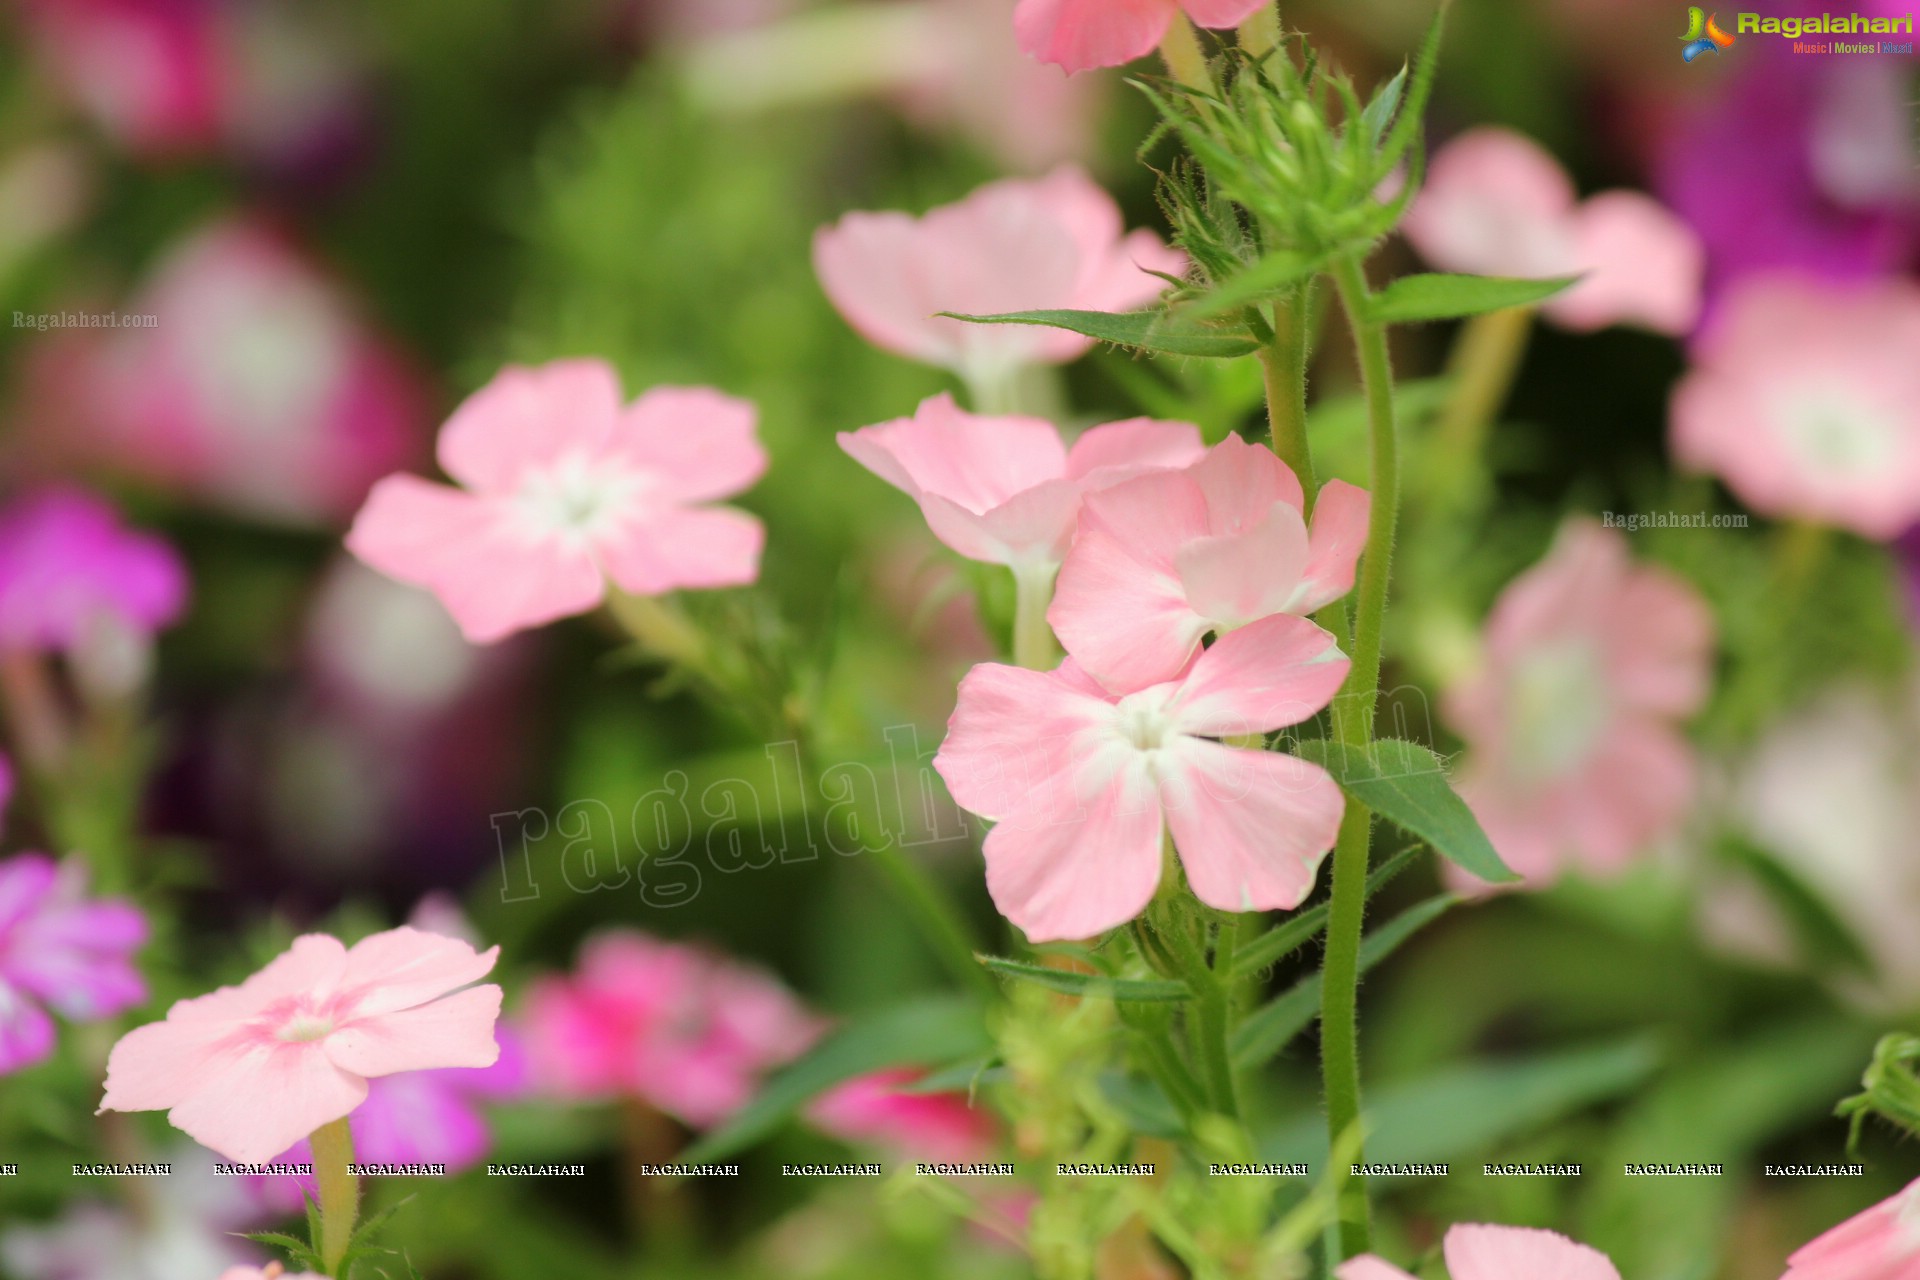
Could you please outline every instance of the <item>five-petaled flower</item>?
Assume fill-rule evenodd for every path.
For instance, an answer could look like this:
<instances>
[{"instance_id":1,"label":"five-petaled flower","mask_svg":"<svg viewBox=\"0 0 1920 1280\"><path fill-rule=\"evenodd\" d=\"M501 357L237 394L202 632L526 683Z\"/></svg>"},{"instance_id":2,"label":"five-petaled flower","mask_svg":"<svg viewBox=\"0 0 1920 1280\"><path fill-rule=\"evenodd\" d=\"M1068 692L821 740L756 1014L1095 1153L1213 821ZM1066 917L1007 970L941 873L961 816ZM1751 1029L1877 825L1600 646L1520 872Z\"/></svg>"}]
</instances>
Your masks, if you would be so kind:
<instances>
[{"instance_id":1,"label":"five-petaled flower","mask_svg":"<svg viewBox=\"0 0 1920 1280\"><path fill-rule=\"evenodd\" d=\"M175 1003L164 1020L128 1032L110 1052L102 1111L168 1110L170 1122L207 1147L239 1163L263 1163L323 1126L350 1114L368 1095L368 1078L435 1068L490 1066L499 1056L494 1031L503 993L496 984L471 985L493 968L499 948L478 952L465 942L404 927L366 937L350 949L326 934L303 935L289 950L241 984Z\"/></svg>"},{"instance_id":2,"label":"five-petaled flower","mask_svg":"<svg viewBox=\"0 0 1920 1280\"><path fill-rule=\"evenodd\" d=\"M597 607L612 585L634 595L745 585L755 580L765 533L757 519L737 510L707 504L746 489L765 470L765 453L755 438L756 412L750 404L707 388L657 387L623 407L617 375L605 361L576 358L534 368L508 367L459 407L439 435L438 461L464 490L401 474L377 482L347 538L347 548L377 570L435 592L472 642L481 643Z\"/></svg>"},{"instance_id":3,"label":"five-petaled flower","mask_svg":"<svg viewBox=\"0 0 1920 1280\"><path fill-rule=\"evenodd\" d=\"M1212 28L1230 28L1244 21L1272 0L1021 0L1014 17L1016 37L1021 48L1040 60L1058 64L1070 73L1094 68L1122 65L1153 51L1182 12L1196 25Z\"/></svg>"},{"instance_id":4,"label":"five-petaled flower","mask_svg":"<svg viewBox=\"0 0 1920 1280\"><path fill-rule=\"evenodd\" d=\"M1090 937L1139 915L1161 883L1164 835L1170 831L1193 892L1207 904L1233 912L1293 908L1308 896L1320 858L1331 848L1343 810L1342 794L1325 770L1287 753L1232 748L1215 739L1280 729L1306 720L1330 703L1350 666L1329 634L1301 617L1275 615L1231 632L1174 678L1119 697L1106 691L1070 658L1050 673L984 663L964 677L947 736L934 762L959 805L996 824L984 843L989 891L1000 911L1035 942Z\"/></svg>"},{"instance_id":5,"label":"five-petaled flower","mask_svg":"<svg viewBox=\"0 0 1920 1280\"><path fill-rule=\"evenodd\" d=\"M1066 649L1082 668L1110 690L1123 693L1174 678L1206 637L1276 614L1308 614L1350 591L1365 539L1370 505L1368 493L1335 479L1322 487L1310 530L1302 515L1303 493L1296 476L1271 451L1230 436L1185 470L1140 477L1089 496L1048 616Z\"/></svg>"},{"instance_id":6,"label":"five-petaled flower","mask_svg":"<svg viewBox=\"0 0 1920 1280\"><path fill-rule=\"evenodd\" d=\"M98 1021L136 1006L146 998L146 988L130 957L147 938L147 921L133 904L117 899L87 899L84 869L77 860L60 867L42 854L23 854L0 863L0 1076L46 1059L55 1046L55 1028L47 1007L76 1022Z\"/></svg>"},{"instance_id":7,"label":"five-petaled flower","mask_svg":"<svg viewBox=\"0 0 1920 1280\"><path fill-rule=\"evenodd\" d=\"M1620 1280L1618 1271L1604 1254L1551 1231L1494 1225L1461 1224L1449 1229L1444 1242L1444 1253L1451 1280ZM1351 1259L1334 1269L1335 1280L1414 1280L1408 1273L1370 1254ZM1850 1274L1846 1280L1866 1280Z\"/></svg>"}]
</instances>

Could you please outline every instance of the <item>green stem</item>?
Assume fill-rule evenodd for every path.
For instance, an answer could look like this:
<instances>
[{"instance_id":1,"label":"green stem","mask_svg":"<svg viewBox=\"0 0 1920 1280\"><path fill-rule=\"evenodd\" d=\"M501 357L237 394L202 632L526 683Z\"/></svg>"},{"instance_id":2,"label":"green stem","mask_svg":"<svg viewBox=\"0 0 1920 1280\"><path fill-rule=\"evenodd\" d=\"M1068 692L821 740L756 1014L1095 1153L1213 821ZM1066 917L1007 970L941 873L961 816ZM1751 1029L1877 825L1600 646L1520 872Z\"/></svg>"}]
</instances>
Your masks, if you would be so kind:
<instances>
[{"instance_id":1,"label":"green stem","mask_svg":"<svg viewBox=\"0 0 1920 1280\"><path fill-rule=\"evenodd\" d=\"M1479 473L1488 434L1508 396L1528 345L1534 313L1531 308L1511 308L1474 317L1462 329L1449 364L1453 385L1433 434L1437 446L1432 487L1440 502L1464 506L1474 495L1467 487Z\"/></svg>"},{"instance_id":2,"label":"green stem","mask_svg":"<svg viewBox=\"0 0 1920 1280\"><path fill-rule=\"evenodd\" d=\"M1311 342L1311 290L1303 288L1273 308L1274 340L1260 352L1267 402L1271 443L1276 455L1294 471L1304 493L1303 515L1310 516L1318 486L1307 430L1307 366Z\"/></svg>"},{"instance_id":3,"label":"green stem","mask_svg":"<svg viewBox=\"0 0 1920 1280\"><path fill-rule=\"evenodd\" d=\"M1371 508L1367 543L1358 584L1351 669L1346 688L1333 707L1334 734L1345 745L1364 747L1370 742L1380 674L1384 620L1398 501L1398 446L1390 359L1384 329L1368 317L1368 289L1361 260L1350 257L1335 262L1332 275L1352 332L1367 404L1371 450ZM1371 812L1350 798L1334 848L1330 910L1323 975L1322 1046L1323 1084L1331 1142L1338 1142L1353 1130L1361 1115L1357 993L1371 827ZM1370 1248L1369 1208L1365 1181L1355 1178L1343 1186L1338 1203L1341 1249L1347 1258Z\"/></svg>"},{"instance_id":4,"label":"green stem","mask_svg":"<svg viewBox=\"0 0 1920 1280\"><path fill-rule=\"evenodd\" d=\"M1256 57L1263 57L1274 50L1280 42L1282 34L1280 15L1277 4L1266 4L1241 24L1238 30L1239 43L1248 53Z\"/></svg>"},{"instance_id":5,"label":"green stem","mask_svg":"<svg viewBox=\"0 0 1920 1280\"><path fill-rule=\"evenodd\" d=\"M1194 26L1184 13L1175 13L1160 46L1160 51L1170 73L1174 78L1190 88L1211 94L1215 88L1205 53Z\"/></svg>"},{"instance_id":6,"label":"green stem","mask_svg":"<svg viewBox=\"0 0 1920 1280\"><path fill-rule=\"evenodd\" d=\"M1053 566L1017 568L1013 570L1016 587L1016 605L1012 644L1014 665L1037 670L1049 670L1058 664L1061 654L1047 618L1056 571Z\"/></svg>"},{"instance_id":7,"label":"green stem","mask_svg":"<svg viewBox=\"0 0 1920 1280\"><path fill-rule=\"evenodd\" d=\"M352 1241L358 1211L359 1195L358 1180L350 1170L354 1157L353 1142L347 1117L343 1117L316 1130L310 1140L319 1193L320 1230L319 1251L327 1275L339 1277L341 1263Z\"/></svg>"}]
</instances>

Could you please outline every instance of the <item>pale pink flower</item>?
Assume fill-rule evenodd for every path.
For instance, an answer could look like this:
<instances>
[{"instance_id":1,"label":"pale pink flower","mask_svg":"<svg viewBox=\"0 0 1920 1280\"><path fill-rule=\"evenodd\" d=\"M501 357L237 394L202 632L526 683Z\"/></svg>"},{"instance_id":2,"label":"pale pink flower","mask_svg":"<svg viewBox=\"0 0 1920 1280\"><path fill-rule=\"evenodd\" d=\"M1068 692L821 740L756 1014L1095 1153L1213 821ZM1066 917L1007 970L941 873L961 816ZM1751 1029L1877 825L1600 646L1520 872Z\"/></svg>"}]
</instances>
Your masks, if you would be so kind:
<instances>
[{"instance_id":1,"label":"pale pink flower","mask_svg":"<svg viewBox=\"0 0 1920 1280\"><path fill-rule=\"evenodd\" d=\"M535 1079L556 1095L567 1098L635 1097L695 1128L707 1128L731 1116L756 1093L765 1074L803 1053L824 1029L776 979L762 971L695 947L662 941L634 930L603 933L584 945L576 974L539 980L529 992L524 1023Z\"/></svg>"},{"instance_id":2,"label":"pale pink flower","mask_svg":"<svg viewBox=\"0 0 1920 1280\"><path fill-rule=\"evenodd\" d=\"M1327 483L1319 497L1310 531L1302 515L1303 493L1295 474L1269 450L1231 435L1186 470L1142 476L1089 496L1048 616L1064 647L1086 671L1110 689L1125 692L1172 678L1186 665L1207 633L1223 633L1274 613L1307 614L1351 591L1358 557L1364 548L1370 503L1368 493L1338 480Z\"/></svg>"},{"instance_id":3,"label":"pale pink flower","mask_svg":"<svg viewBox=\"0 0 1920 1280\"><path fill-rule=\"evenodd\" d=\"M807 1107L807 1117L815 1126L849 1144L878 1147L909 1160L962 1163L984 1160L994 1147L994 1126L987 1112L970 1104L964 1092L920 1093L908 1089L921 1075L913 1069L891 1069L857 1077L824 1093Z\"/></svg>"},{"instance_id":4,"label":"pale pink flower","mask_svg":"<svg viewBox=\"0 0 1920 1280\"><path fill-rule=\"evenodd\" d=\"M35 448L64 461L123 474L251 518L296 525L331 524L350 516L379 476L416 463L426 422L424 381L391 337L378 327L338 278L265 217L228 215L201 226L165 252L149 276L119 310L153 320L121 329L55 333L33 354L25 409Z\"/></svg>"},{"instance_id":5,"label":"pale pink flower","mask_svg":"<svg viewBox=\"0 0 1920 1280\"><path fill-rule=\"evenodd\" d=\"M1900 1192L1823 1234L1792 1254L1783 1280L1920 1280L1920 1180Z\"/></svg>"},{"instance_id":6,"label":"pale pink flower","mask_svg":"<svg viewBox=\"0 0 1920 1280\"><path fill-rule=\"evenodd\" d=\"M1537 886L1572 863L1600 872L1616 870L1680 824L1697 788L1696 754L1676 725L1703 705L1710 687L1715 629L1706 605L1688 584L1663 569L1633 564L1623 535L1587 519L1570 520L1546 559L1508 584L1488 619L1481 670L1444 697L1442 711L1469 747L1458 786L1506 864Z\"/></svg>"},{"instance_id":7,"label":"pale pink flower","mask_svg":"<svg viewBox=\"0 0 1920 1280\"><path fill-rule=\"evenodd\" d=\"M222 1273L218 1280L324 1280L324 1278L310 1272L294 1273L287 1273L280 1263L274 1262L261 1269L248 1266L234 1267Z\"/></svg>"},{"instance_id":8,"label":"pale pink flower","mask_svg":"<svg viewBox=\"0 0 1920 1280\"><path fill-rule=\"evenodd\" d=\"M402 474L378 482L347 536L347 549L381 572L435 592L471 642L482 643L597 607L612 584L635 595L745 585L756 579L764 535L760 521L733 508L707 504L747 488L765 469L753 405L704 387L657 387L623 407L617 374L604 360L578 359L504 370L458 408L440 433L437 457L464 490Z\"/></svg>"},{"instance_id":9,"label":"pale pink flower","mask_svg":"<svg viewBox=\"0 0 1920 1280\"><path fill-rule=\"evenodd\" d=\"M1624 190L1602 192L1581 203L1568 176L1554 158L1530 139L1508 130L1484 126L1461 135L1439 151L1403 228L1417 250L1432 264L1447 271L1515 277L1550 277L1585 273L1585 278L1543 304L1543 314L1566 328L1585 331L1626 323L1673 335L1689 332L1699 317L1706 256L1699 238L1686 223L1647 195Z\"/></svg>"},{"instance_id":10,"label":"pale pink flower","mask_svg":"<svg viewBox=\"0 0 1920 1280\"><path fill-rule=\"evenodd\" d=\"M1158 46L1177 15L1183 12L1195 25L1212 28L1231 28L1244 21L1272 0L1020 0L1014 16L1016 38L1021 48L1038 59L1060 65L1069 72L1120 65L1150 53Z\"/></svg>"},{"instance_id":11,"label":"pale pink flower","mask_svg":"<svg viewBox=\"0 0 1920 1280\"><path fill-rule=\"evenodd\" d=\"M1491 1225L1461 1224L1449 1229L1443 1247L1451 1280L1620 1280L1618 1269L1601 1253L1556 1233L1537 1229ZM1335 1267L1335 1280L1414 1280L1409 1274L1371 1255L1363 1255ZM1868 1280L1849 1275L1846 1280Z\"/></svg>"},{"instance_id":12,"label":"pale pink flower","mask_svg":"<svg viewBox=\"0 0 1920 1280\"><path fill-rule=\"evenodd\" d=\"M1206 650L1178 678L1120 697L1109 694L1070 659L1051 673L984 663L965 676L936 766L959 805L997 824L984 841L988 887L998 909L1036 942L1093 936L1137 916L1161 882L1163 836L1170 831L1194 894L1211 905L1233 912L1292 908L1310 892L1318 863L1331 846L1343 811L1342 793L1323 769L1289 754L1232 748L1213 739L1299 724L1330 703L1350 667L1329 634L1302 618L1277 614L1234 631Z\"/></svg>"},{"instance_id":13,"label":"pale pink flower","mask_svg":"<svg viewBox=\"0 0 1920 1280\"><path fill-rule=\"evenodd\" d=\"M838 435L840 446L860 464L915 500L936 537L965 558L1011 566L1018 573L1050 578L1070 546L1084 495L1154 470L1187 465L1205 452L1197 426L1139 418L1092 427L1067 447L1053 424L1037 418L977 416L961 409L944 393L923 402L913 416Z\"/></svg>"},{"instance_id":14,"label":"pale pink flower","mask_svg":"<svg viewBox=\"0 0 1920 1280\"><path fill-rule=\"evenodd\" d=\"M1089 349L1092 340L1064 330L1038 326L974 324L941 316L941 312L980 315L1042 309L1128 310L1151 302L1166 285L1150 271L1178 274L1186 260L1151 231L1125 232L1120 211L1110 196L1077 168L1064 167L1041 179L1007 179L983 186L958 203L936 208L919 218L898 212L854 212L815 234L813 262L826 294L853 327L881 349L954 371L975 387L1000 384L1025 364L1069 362Z\"/></svg>"},{"instance_id":15,"label":"pale pink flower","mask_svg":"<svg viewBox=\"0 0 1920 1280\"><path fill-rule=\"evenodd\" d=\"M494 967L498 947L480 953L465 943L404 927L370 936L349 949L328 935L302 935L284 954L241 984L173 1004L165 1021L139 1027L121 1039L110 1054L102 1110L168 1110L172 1124L236 1163L262 1163L324 1125L351 1113L368 1095L368 1078L436 1068L490 1066L500 1054L494 1036L502 992L496 984L470 986Z\"/></svg>"},{"instance_id":16,"label":"pale pink flower","mask_svg":"<svg viewBox=\"0 0 1920 1280\"><path fill-rule=\"evenodd\" d=\"M1878 540L1893 539L1920 518L1920 324L1920 286L1892 279L1849 287L1791 275L1749 276L1730 287L1714 322L1694 351L1694 368L1677 388L1671 404L1671 443L1676 460L1687 468L1719 475L1743 502L1764 515L1820 521Z\"/></svg>"}]
</instances>

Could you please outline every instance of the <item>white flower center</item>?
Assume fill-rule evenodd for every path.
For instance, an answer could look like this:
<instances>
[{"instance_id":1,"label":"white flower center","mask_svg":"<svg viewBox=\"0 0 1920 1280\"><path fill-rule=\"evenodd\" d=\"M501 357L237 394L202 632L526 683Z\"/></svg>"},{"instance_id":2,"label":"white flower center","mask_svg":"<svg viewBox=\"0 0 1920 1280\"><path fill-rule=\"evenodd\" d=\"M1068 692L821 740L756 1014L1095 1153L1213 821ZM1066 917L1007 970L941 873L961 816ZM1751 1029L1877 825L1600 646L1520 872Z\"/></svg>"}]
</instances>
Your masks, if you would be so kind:
<instances>
[{"instance_id":1,"label":"white flower center","mask_svg":"<svg viewBox=\"0 0 1920 1280\"><path fill-rule=\"evenodd\" d=\"M1611 716L1601 657L1590 643L1575 639L1546 646L1522 656L1510 675L1509 702L1512 765L1525 777L1535 780L1554 780L1578 768L1597 744Z\"/></svg>"},{"instance_id":2,"label":"white flower center","mask_svg":"<svg viewBox=\"0 0 1920 1280\"><path fill-rule=\"evenodd\" d=\"M1177 735L1172 717L1167 713L1164 697L1156 691L1129 695L1121 699L1114 709L1114 731L1125 743L1135 750L1148 753L1159 751L1169 746Z\"/></svg>"},{"instance_id":3,"label":"white flower center","mask_svg":"<svg viewBox=\"0 0 1920 1280\"><path fill-rule=\"evenodd\" d=\"M1816 472L1835 477L1869 479L1881 474L1898 459L1898 428L1881 412L1840 387L1811 389L1784 405L1779 422L1785 443Z\"/></svg>"},{"instance_id":4,"label":"white flower center","mask_svg":"<svg viewBox=\"0 0 1920 1280\"><path fill-rule=\"evenodd\" d=\"M331 1034L335 1028L331 1019L308 1013L293 1015L276 1034L280 1041L290 1043L308 1043L320 1040Z\"/></svg>"},{"instance_id":5,"label":"white flower center","mask_svg":"<svg viewBox=\"0 0 1920 1280\"><path fill-rule=\"evenodd\" d=\"M647 489L647 478L618 464L570 452L550 466L529 472L513 499L523 531L538 540L557 539L574 546L590 544L615 531L634 514Z\"/></svg>"}]
</instances>

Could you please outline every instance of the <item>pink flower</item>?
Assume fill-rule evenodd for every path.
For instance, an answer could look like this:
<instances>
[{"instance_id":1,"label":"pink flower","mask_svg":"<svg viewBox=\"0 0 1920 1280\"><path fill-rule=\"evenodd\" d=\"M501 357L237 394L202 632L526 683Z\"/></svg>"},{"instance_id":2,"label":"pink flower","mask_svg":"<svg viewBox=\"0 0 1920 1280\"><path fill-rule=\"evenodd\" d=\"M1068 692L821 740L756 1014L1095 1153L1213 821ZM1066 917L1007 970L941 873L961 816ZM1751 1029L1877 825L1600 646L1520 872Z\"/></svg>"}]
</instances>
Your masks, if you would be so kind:
<instances>
[{"instance_id":1,"label":"pink flower","mask_svg":"<svg viewBox=\"0 0 1920 1280\"><path fill-rule=\"evenodd\" d=\"M1203 455L1200 433L1193 425L1138 418L1091 428L1067 448L1053 424L1036 418L979 416L963 411L945 394L924 401L913 416L838 435L840 446L864 467L915 499L936 537L964 557L1050 577L1071 544L1083 496L1155 469L1184 466Z\"/></svg>"},{"instance_id":2,"label":"pink flower","mask_svg":"<svg viewBox=\"0 0 1920 1280\"><path fill-rule=\"evenodd\" d=\"M0 862L0 1076L34 1064L51 1055L56 1037L48 1007L74 1022L100 1021L141 1004L147 989L130 957L147 940L147 921L131 903L117 899L88 899L84 868L76 861L61 867L42 854L25 854Z\"/></svg>"},{"instance_id":3,"label":"pink flower","mask_svg":"<svg viewBox=\"0 0 1920 1280\"><path fill-rule=\"evenodd\" d=\"M1451 1280L1620 1280L1618 1271L1603 1254L1551 1231L1505 1226L1462 1224L1449 1229L1443 1246ZM1335 1280L1413 1280L1407 1273L1371 1255L1363 1255L1334 1268ZM1867 1280L1849 1275L1846 1280Z\"/></svg>"},{"instance_id":4,"label":"pink flower","mask_svg":"<svg viewBox=\"0 0 1920 1280\"><path fill-rule=\"evenodd\" d=\"M358 507L374 479L417 461L425 419L423 380L390 337L376 328L337 278L263 217L229 216L204 225L175 245L123 307L129 315L153 317L152 324L110 331L61 333L34 356L29 425L38 448L88 466L118 472L252 518L295 525L340 522Z\"/></svg>"},{"instance_id":5,"label":"pink flower","mask_svg":"<svg viewBox=\"0 0 1920 1280\"><path fill-rule=\"evenodd\" d=\"M1837 286L1792 276L1752 276L1729 288L1717 318L1695 351L1695 367L1674 392L1671 416L1671 448L1682 466L1719 475L1742 501L1764 515L1822 521L1880 541L1894 538L1920 518L1920 314L1920 286L1892 279L1863 286Z\"/></svg>"},{"instance_id":6,"label":"pink flower","mask_svg":"<svg viewBox=\"0 0 1920 1280\"><path fill-rule=\"evenodd\" d=\"M850 1144L876 1146L913 1160L962 1163L982 1160L993 1149L994 1127L987 1113L970 1105L964 1093L916 1093L907 1089L920 1075L912 1069L894 1069L857 1077L821 1095L808 1109L807 1116L817 1127Z\"/></svg>"},{"instance_id":7,"label":"pink flower","mask_svg":"<svg viewBox=\"0 0 1920 1280\"><path fill-rule=\"evenodd\" d=\"M1092 340L1064 330L1022 325L982 325L941 317L940 312L981 315L1040 309L1126 310L1157 298L1165 284L1148 270L1178 274L1186 261L1149 230L1125 234L1120 212L1111 197L1076 168L1064 167L1039 180L1008 179L985 185L958 203L937 208L918 219L900 212L855 212L815 234L813 262L827 296L856 330L884 350L954 371L975 387L1001 384L1023 364L1068 362L1091 348Z\"/></svg>"},{"instance_id":8,"label":"pink flower","mask_svg":"<svg viewBox=\"0 0 1920 1280\"><path fill-rule=\"evenodd\" d=\"M1407 236L1426 260L1447 271L1519 277L1545 277L1585 273L1586 278L1547 302L1541 310L1551 319L1572 330L1593 330L1616 324L1635 324L1662 333L1681 334L1691 330L1699 315L1705 258L1700 238L1684 222L1647 195L1623 190L1604 192L1579 203L1570 180L1553 157L1526 136L1488 126L1462 134L1437 153L1423 189L1404 223Z\"/></svg>"},{"instance_id":9,"label":"pink flower","mask_svg":"<svg viewBox=\"0 0 1920 1280\"><path fill-rule=\"evenodd\" d=\"M634 930L603 933L585 944L577 973L568 978L547 978L535 984L528 998L525 1025L536 1078L562 1098L635 1097L695 1128L707 1128L731 1116L753 1096L766 1072L804 1053L823 1029L781 984L762 971L690 946L661 941Z\"/></svg>"},{"instance_id":10,"label":"pink flower","mask_svg":"<svg viewBox=\"0 0 1920 1280\"><path fill-rule=\"evenodd\" d=\"M1230 436L1185 470L1145 476L1089 496L1048 616L1066 649L1080 666L1109 689L1124 692L1171 679L1185 667L1203 638L1279 613L1308 614L1352 590L1358 556L1364 547L1370 502L1366 491L1332 480L1321 491L1310 533L1302 515L1303 495L1297 478L1270 450Z\"/></svg>"},{"instance_id":11,"label":"pink flower","mask_svg":"<svg viewBox=\"0 0 1920 1280\"><path fill-rule=\"evenodd\" d=\"M1212 28L1230 28L1244 21L1271 0L1020 0L1014 16L1016 38L1021 48L1035 58L1060 65L1069 72L1120 65L1150 53L1159 45L1176 16L1183 11L1195 25Z\"/></svg>"},{"instance_id":12,"label":"pink flower","mask_svg":"<svg viewBox=\"0 0 1920 1280\"><path fill-rule=\"evenodd\" d=\"M1675 725L1704 704L1711 680L1714 630L1710 612L1691 586L1664 570L1632 564L1622 535L1584 518L1568 522L1547 558L1508 585L1489 616L1481 671L1445 696L1441 709L1470 748L1458 786L1506 864L1538 885L1572 862L1602 872L1616 869L1679 824L1696 790L1695 752Z\"/></svg>"},{"instance_id":13,"label":"pink flower","mask_svg":"<svg viewBox=\"0 0 1920 1280\"><path fill-rule=\"evenodd\" d=\"M443 428L437 449L441 465L465 490L397 474L376 484L347 538L347 548L377 570L435 592L472 642L484 643L599 606L609 582L634 595L745 585L756 578L764 534L757 519L730 508L704 505L747 488L766 467L751 404L705 388L657 387L623 408L617 375L605 361L576 358L534 368L508 367L461 405Z\"/></svg>"},{"instance_id":14,"label":"pink flower","mask_svg":"<svg viewBox=\"0 0 1920 1280\"><path fill-rule=\"evenodd\" d=\"M1177 678L1118 698L1101 688L1070 658L1052 673L984 663L967 674L935 765L959 805L997 824L984 841L988 888L999 910L1036 942L1093 936L1143 911L1161 880L1163 835L1170 830L1195 895L1211 905L1234 912L1292 908L1310 892L1318 862L1332 844L1343 810L1342 794L1323 769L1288 754L1232 748L1212 739L1299 724L1328 704L1350 667L1329 634L1302 618L1279 614L1234 631L1207 649Z\"/></svg>"},{"instance_id":15,"label":"pink flower","mask_svg":"<svg viewBox=\"0 0 1920 1280\"><path fill-rule=\"evenodd\" d=\"M478 953L468 944L403 927L370 936L349 949L328 935L310 934L296 939L290 950L238 986L174 1003L165 1020L138 1028L121 1039L110 1054L102 1110L134 1111L168 1109L172 1124L236 1163L262 1163L322 1126L350 1113L368 1097L368 1078L436 1068L490 1066L500 1054L493 1035L502 995L497 985L469 986L493 968L499 948Z\"/></svg>"},{"instance_id":16,"label":"pink flower","mask_svg":"<svg viewBox=\"0 0 1920 1280\"><path fill-rule=\"evenodd\" d=\"M218 1280L324 1280L324 1278L310 1272L294 1273L285 1272L281 1264L275 1262L267 1264L264 1269L247 1266L235 1267L222 1273Z\"/></svg>"},{"instance_id":17,"label":"pink flower","mask_svg":"<svg viewBox=\"0 0 1920 1280\"><path fill-rule=\"evenodd\" d=\"M1920 1182L1915 1182L1899 1193L1826 1232L1791 1255L1787 1272L1781 1280L1915 1280L1920 1277Z\"/></svg>"},{"instance_id":18,"label":"pink flower","mask_svg":"<svg viewBox=\"0 0 1920 1280\"><path fill-rule=\"evenodd\" d=\"M85 647L102 625L147 637L174 622L185 608L187 586L185 567L173 549L159 538L127 529L112 505L82 490L48 490L10 506L0 517L0 649L71 652Z\"/></svg>"},{"instance_id":19,"label":"pink flower","mask_svg":"<svg viewBox=\"0 0 1920 1280\"><path fill-rule=\"evenodd\" d=\"M221 126L225 70L219 5L209 0L27 0L22 5L44 61L61 89L108 134L137 155L170 155L208 145L217 137Z\"/></svg>"}]
</instances>

